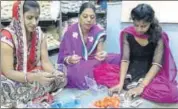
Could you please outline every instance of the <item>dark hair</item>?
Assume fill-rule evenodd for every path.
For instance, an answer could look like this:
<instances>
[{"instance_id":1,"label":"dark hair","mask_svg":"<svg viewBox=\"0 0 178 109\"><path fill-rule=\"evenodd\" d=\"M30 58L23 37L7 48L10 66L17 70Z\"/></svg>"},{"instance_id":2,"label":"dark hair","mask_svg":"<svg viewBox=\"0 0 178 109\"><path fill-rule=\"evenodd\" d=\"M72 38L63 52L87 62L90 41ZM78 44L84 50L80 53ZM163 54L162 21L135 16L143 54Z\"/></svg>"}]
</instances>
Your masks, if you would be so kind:
<instances>
[{"instance_id":1,"label":"dark hair","mask_svg":"<svg viewBox=\"0 0 178 109\"><path fill-rule=\"evenodd\" d=\"M95 7L92 3L88 2L86 2L82 4L80 8L79 13L80 15L86 8L90 8L93 9L94 13L96 12L96 8Z\"/></svg>"},{"instance_id":2,"label":"dark hair","mask_svg":"<svg viewBox=\"0 0 178 109\"><path fill-rule=\"evenodd\" d=\"M34 8L38 8L40 11L40 7L39 3L35 0L25 0L23 8L23 13L24 13Z\"/></svg>"},{"instance_id":3,"label":"dark hair","mask_svg":"<svg viewBox=\"0 0 178 109\"><path fill-rule=\"evenodd\" d=\"M146 34L150 35L149 39L153 42L155 42L156 43L159 39L161 36L162 29L161 26L160 26L158 21L155 17L155 12L151 6L147 4L140 4L138 5L134 8L132 9L131 14L131 18L133 21L136 20L143 20L143 21L151 23L150 26L150 27L147 32Z\"/></svg>"}]
</instances>

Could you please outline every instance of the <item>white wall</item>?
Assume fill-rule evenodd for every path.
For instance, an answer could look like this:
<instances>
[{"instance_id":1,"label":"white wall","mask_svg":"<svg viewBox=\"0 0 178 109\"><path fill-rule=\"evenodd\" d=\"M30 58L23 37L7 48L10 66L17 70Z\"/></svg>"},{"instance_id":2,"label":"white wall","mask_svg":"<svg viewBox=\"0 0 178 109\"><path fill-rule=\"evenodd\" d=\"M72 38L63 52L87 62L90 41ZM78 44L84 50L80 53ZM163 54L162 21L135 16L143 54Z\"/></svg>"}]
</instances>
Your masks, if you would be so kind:
<instances>
[{"instance_id":1,"label":"white wall","mask_svg":"<svg viewBox=\"0 0 178 109\"><path fill-rule=\"evenodd\" d=\"M107 35L106 46L106 50L109 52L115 53L119 53L120 51L119 45L119 41L118 37L121 29L122 24L121 26L121 7L120 3L115 3L111 4L112 3L108 4L107 9Z\"/></svg>"},{"instance_id":2,"label":"white wall","mask_svg":"<svg viewBox=\"0 0 178 109\"><path fill-rule=\"evenodd\" d=\"M144 3L151 5L151 6L154 10L155 11L155 15L160 22L167 23L176 23L174 22L178 23L178 14L175 14L175 10L178 10L178 1L156 1L150 0L152 1L147 0L144 0L140 1L122 1L122 12L121 21L124 22L130 22L130 18L129 20L131 10L139 4Z\"/></svg>"}]
</instances>

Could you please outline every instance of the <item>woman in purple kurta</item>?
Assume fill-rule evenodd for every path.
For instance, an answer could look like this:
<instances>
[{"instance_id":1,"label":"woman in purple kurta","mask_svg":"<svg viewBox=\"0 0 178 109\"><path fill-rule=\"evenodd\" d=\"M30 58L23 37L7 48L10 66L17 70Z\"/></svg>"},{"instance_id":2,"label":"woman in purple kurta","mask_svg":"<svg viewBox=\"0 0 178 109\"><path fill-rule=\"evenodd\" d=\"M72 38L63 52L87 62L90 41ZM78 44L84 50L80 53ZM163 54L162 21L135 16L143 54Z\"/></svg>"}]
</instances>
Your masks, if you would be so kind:
<instances>
[{"instance_id":1,"label":"woman in purple kurta","mask_svg":"<svg viewBox=\"0 0 178 109\"><path fill-rule=\"evenodd\" d=\"M58 59L58 63L62 63L66 64L68 71L67 75L68 81L67 87L74 88L85 89L89 88L88 87L85 81L85 76L87 76L91 78L93 78L93 69L99 64L107 62L113 64L119 64L119 55L115 54L107 54L103 49L103 42L104 42L106 38L106 34L103 28L102 28L97 25L96 26L95 8L92 4L87 2L82 5L80 9L79 16L79 22L70 26L65 33L62 41L60 47Z\"/></svg>"}]
</instances>

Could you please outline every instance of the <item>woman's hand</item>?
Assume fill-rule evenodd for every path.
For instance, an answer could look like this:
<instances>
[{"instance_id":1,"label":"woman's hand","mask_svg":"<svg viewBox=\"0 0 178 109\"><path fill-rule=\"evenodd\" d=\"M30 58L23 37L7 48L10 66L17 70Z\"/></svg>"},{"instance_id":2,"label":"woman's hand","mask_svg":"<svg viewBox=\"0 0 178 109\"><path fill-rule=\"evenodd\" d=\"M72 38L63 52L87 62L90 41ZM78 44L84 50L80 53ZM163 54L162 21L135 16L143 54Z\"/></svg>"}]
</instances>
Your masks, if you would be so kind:
<instances>
[{"instance_id":1,"label":"woman's hand","mask_svg":"<svg viewBox=\"0 0 178 109\"><path fill-rule=\"evenodd\" d=\"M37 72L39 73L35 73L35 79L34 77L35 81L36 81L40 83L42 85L47 85L51 83L51 82L55 80L55 75L51 74L53 73L43 72Z\"/></svg>"},{"instance_id":2,"label":"woman's hand","mask_svg":"<svg viewBox=\"0 0 178 109\"><path fill-rule=\"evenodd\" d=\"M70 64L78 64L76 63L80 62L81 57L75 54L71 55L73 56L69 56L68 61Z\"/></svg>"},{"instance_id":3,"label":"woman's hand","mask_svg":"<svg viewBox=\"0 0 178 109\"><path fill-rule=\"evenodd\" d=\"M57 77L65 77L67 75L65 74L66 73L56 70L53 72L51 73Z\"/></svg>"},{"instance_id":4,"label":"woman's hand","mask_svg":"<svg viewBox=\"0 0 178 109\"><path fill-rule=\"evenodd\" d=\"M106 60L105 59L107 55L107 52L105 51L100 51L102 52L97 52L95 58L100 61Z\"/></svg>"},{"instance_id":5,"label":"woman's hand","mask_svg":"<svg viewBox=\"0 0 178 109\"><path fill-rule=\"evenodd\" d=\"M136 86L138 87L133 88L128 91L126 92L128 93L126 93L128 97L135 97L141 95L144 89L144 88L140 86Z\"/></svg>"},{"instance_id":6,"label":"woman's hand","mask_svg":"<svg viewBox=\"0 0 178 109\"><path fill-rule=\"evenodd\" d=\"M119 84L109 89L109 93L108 91L109 96L111 96L115 93L119 93L118 94L122 91L123 87L123 84Z\"/></svg>"},{"instance_id":7,"label":"woman's hand","mask_svg":"<svg viewBox=\"0 0 178 109\"><path fill-rule=\"evenodd\" d=\"M60 79L60 81L64 82L65 78L66 78L66 74L60 71L57 70L52 74L55 75L56 78Z\"/></svg>"}]
</instances>

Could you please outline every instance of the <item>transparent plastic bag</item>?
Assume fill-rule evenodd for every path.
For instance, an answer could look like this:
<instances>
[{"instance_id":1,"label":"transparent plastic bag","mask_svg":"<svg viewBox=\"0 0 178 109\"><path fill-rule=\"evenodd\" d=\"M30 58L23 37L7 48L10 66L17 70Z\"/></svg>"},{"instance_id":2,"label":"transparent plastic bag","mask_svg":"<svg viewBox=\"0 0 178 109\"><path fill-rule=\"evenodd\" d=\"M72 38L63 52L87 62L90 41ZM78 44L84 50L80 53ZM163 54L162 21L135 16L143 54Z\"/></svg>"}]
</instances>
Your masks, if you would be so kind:
<instances>
[{"instance_id":1,"label":"transparent plastic bag","mask_svg":"<svg viewBox=\"0 0 178 109\"><path fill-rule=\"evenodd\" d=\"M85 76L85 80L87 84L87 85L89 88L90 89L97 89L98 87L98 86L95 80L87 76Z\"/></svg>"},{"instance_id":2,"label":"transparent plastic bag","mask_svg":"<svg viewBox=\"0 0 178 109\"><path fill-rule=\"evenodd\" d=\"M107 92L108 90L108 88L106 86L102 85L98 85L97 83L94 79L87 76L85 76L85 80L87 85L88 86L90 91L94 94L97 94L103 92Z\"/></svg>"}]
</instances>

